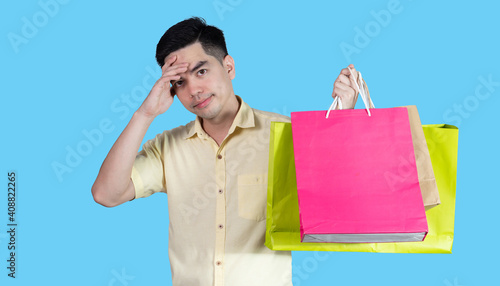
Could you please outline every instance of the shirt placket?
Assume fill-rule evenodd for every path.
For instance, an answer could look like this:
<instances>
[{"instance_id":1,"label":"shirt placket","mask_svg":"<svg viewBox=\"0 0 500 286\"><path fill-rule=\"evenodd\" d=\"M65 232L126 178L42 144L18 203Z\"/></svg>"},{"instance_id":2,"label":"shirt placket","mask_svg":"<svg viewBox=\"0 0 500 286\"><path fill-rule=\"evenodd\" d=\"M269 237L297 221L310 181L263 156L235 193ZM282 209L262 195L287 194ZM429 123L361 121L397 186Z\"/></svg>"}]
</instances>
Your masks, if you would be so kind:
<instances>
[{"instance_id":1,"label":"shirt placket","mask_svg":"<svg viewBox=\"0 0 500 286\"><path fill-rule=\"evenodd\" d=\"M217 150L215 159L216 165L216 184L218 189L216 198L215 235L215 250L214 265L215 269L214 278L216 286L224 286L224 264L226 232L226 200L225 196L226 192L226 164L224 143Z\"/></svg>"}]
</instances>

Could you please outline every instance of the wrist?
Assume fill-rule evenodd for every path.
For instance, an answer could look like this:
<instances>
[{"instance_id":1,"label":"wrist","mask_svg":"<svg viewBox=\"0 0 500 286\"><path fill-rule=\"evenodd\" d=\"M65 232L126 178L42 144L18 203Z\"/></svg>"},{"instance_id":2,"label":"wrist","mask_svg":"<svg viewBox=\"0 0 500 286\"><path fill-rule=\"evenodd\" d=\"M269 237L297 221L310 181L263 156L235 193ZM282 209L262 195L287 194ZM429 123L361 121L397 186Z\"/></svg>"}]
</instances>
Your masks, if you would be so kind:
<instances>
[{"instance_id":1,"label":"wrist","mask_svg":"<svg viewBox=\"0 0 500 286\"><path fill-rule=\"evenodd\" d=\"M147 114L147 113L142 111L140 107L139 109L134 112L133 117L133 118L138 120L142 122L150 124L155 118L156 117L155 115Z\"/></svg>"}]
</instances>

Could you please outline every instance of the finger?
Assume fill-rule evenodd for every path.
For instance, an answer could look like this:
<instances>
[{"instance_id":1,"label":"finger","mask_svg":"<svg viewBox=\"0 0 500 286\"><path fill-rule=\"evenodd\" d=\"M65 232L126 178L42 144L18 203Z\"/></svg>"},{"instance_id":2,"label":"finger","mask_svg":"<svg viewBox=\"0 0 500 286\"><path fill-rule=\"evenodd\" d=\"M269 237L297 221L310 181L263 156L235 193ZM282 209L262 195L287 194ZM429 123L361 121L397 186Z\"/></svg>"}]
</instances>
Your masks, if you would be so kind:
<instances>
[{"instance_id":1,"label":"finger","mask_svg":"<svg viewBox=\"0 0 500 286\"><path fill-rule=\"evenodd\" d=\"M353 94L356 92L350 84L346 84L341 82L335 82L334 85L334 90L338 90L347 91Z\"/></svg>"},{"instance_id":2,"label":"finger","mask_svg":"<svg viewBox=\"0 0 500 286\"><path fill-rule=\"evenodd\" d=\"M352 97L356 95L356 91L352 88L352 86L339 82L336 82L334 85L334 89L332 95L332 97L339 96L343 99L349 96L351 96Z\"/></svg>"},{"instance_id":3,"label":"finger","mask_svg":"<svg viewBox=\"0 0 500 286\"><path fill-rule=\"evenodd\" d=\"M158 86L163 89L166 89L171 87L170 85L171 81L175 81L180 79L180 76L178 75L172 75L170 76L163 76L159 79L156 81L155 86Z\"/></svg>"},{"instance_id":4,"label":"finger","mask_svg":"<svg viewBox=\"0 0 500 286\"><path fill-rule=\"evenodd\" d=\"M173 55L169 56L165 61L165 64L167 67L173 65L177 59L177 55Z\"/></svg>"},{"instance_id":5,"label":"finger","mask_svg":"<svg viewBox=\"0 0 500 286\"><path fill-rule=\"evenodd\" d=\"M354 73L355 69L355 68L353 64L349 64L348 67L345 68L345 70L349 71L350 68Z\"/></svg>"},{"instance_id":6,"label":"finger","mask_svg":"<svg viewBox=\"0 0 500 286\"><path fill-rule=\"evenodd\" d=\"M350 80L346 75L340 74L337 78L335 82L339 82L349 85L351 84L351 81Z\"/></svg>"},{"instance_id":7,"label":"finger","mask_svg":"<svg viewBox=\"0 0 500 286\"><path fill-rule=\"evenodd\" d=\"M348 68L342 70L341 75L346 69L348 74L348 75L345 76L349 79L349 83L355 92L358 93L359 91L358 86L356 85L360 84L358 82L358 72L354 67L352 64L348 66L351 70L350 72ZM351 72L352 70L352 74Z\"/></svg>"},{"instance_id":8,"label":"finger","mask_svg":"<svg viewBox=\"0 0 500 286\"><path fill-rule=\"evenodd\" d=\"M180 74L186 72L188 68L188 63L181 63L183 64L178 64L166 69L165 70L162 75L163 76L168 76Z\"/></svg>"},{"instance_id":9,"label":"finger","mask_svg":"<svg viewBox=\"0 0 500 286\"><path fill-rule=\"evenodd\" d=\"M354 65L350 64L348 67L341 70L341 74L345 75L349 77L353 77L355 81L356 80L357 80L358 73L356 69L355 70ZM352 74L351 72L352 70Z\"/></svg>"},{"instance_id":10,"label":"finger","mask_svg":"<svg viewBox=\"0 0 500 286\"><path fill-rule=\"evenodd\" d=\"M165 59L165 63L162 67L162 72L164 72L164 71L175 63L177 59L177 55L173 55L169 56L169 57Z\"/></svg>"},{"instance_id":11,"label":"finger","mask_svg":"<svg viewBox=\"0 0 500 286\"><path fill-rule=\"evenodd\" d=\"M169 67L176 61L177 57L176 55L172 55L165 59L165 62L163 66L162 67L162 72L163 72Z\"/></svg>"},{"instance_id":12,"label":"finger","mask_svg":"<svg viewBox=\"0 0 500 286\"><path fill-rule=\"evenodd\" d=\"M171 66L164 69L162 67L162 75L169 74L171 74L172 71L175 71L181 69L186 69L188 67L188 63L182 63L178 64L175 64Z\"/></svg>"},{"instance_id":13,"label":"finger","mask_svg":"<svg viewBox=\"0 0 500 286\"><path fill-rule=\"evenodd\" d=\"M349 76L351 73L350 74L349 67L354 73L356 69L355 68L353 64L349 64L351 65L347 65L349 66L341 70L341 74L344 74Z\"/></svg>"}]
</instances>

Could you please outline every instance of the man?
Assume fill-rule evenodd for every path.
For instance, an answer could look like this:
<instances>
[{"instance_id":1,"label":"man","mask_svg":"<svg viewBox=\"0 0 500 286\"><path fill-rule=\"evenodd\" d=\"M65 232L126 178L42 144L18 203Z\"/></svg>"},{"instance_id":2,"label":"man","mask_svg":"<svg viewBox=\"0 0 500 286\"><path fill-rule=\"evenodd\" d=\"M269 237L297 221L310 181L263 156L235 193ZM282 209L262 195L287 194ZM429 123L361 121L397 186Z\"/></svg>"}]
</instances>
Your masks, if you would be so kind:
<instances>
[{"instance_id":1,"label":"man","mask_svg":"<svg viewBox=\"0 0 500 286\"><path fill-rule=\"evenodd\" d=\"M112 207L140 197L145 197L157 192L168 193L169 227L169 257L174 285L291 285L291 253L286 251L272 251L264 246L269 134L271 121L290 121L287 116L252 109L239 97L235 95L231 81L235 78L235 61L228 55L223 34L218 28L206 25L201 18L191 18L172 26L158 42L156 58L162 69L162 75L113 146L103 163L92 189L95 201L107 207ZM142 150L137 153L144 136L152 121L159 115L167 111L173 102L175 94L185 108L196 115L196 120L158 135L145 143ZM333 97L339 96L345 108L353 108L357 97L354 86L355 77L350 75L349 70L344 68L334 84Z\"/></svg>"}]
</instances>

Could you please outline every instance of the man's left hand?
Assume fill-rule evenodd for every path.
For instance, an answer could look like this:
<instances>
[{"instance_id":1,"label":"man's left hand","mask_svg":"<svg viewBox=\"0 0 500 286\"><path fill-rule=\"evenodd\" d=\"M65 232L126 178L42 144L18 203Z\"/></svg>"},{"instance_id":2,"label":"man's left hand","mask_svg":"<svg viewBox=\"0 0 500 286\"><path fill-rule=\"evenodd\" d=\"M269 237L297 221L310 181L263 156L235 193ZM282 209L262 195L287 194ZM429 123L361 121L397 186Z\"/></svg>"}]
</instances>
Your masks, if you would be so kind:
<instances>
[{"instance_id":1,"label":"man's left hand","mask_svg":"<svg viewBox=\"0 0 500 286\"><path fill-rule=\"evenodd\" d=\"M352 70L353 74L346 68L342 69L339 75L334 83L334 88L332 94L333 99L338 96L341 101L342 105L342 109L353 109L356 103L358 95L358 90L355 83L357 80L358 74L352 63L348 66Z\"/></svg>"}]
</instances>

